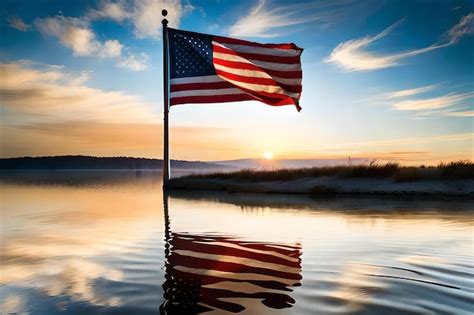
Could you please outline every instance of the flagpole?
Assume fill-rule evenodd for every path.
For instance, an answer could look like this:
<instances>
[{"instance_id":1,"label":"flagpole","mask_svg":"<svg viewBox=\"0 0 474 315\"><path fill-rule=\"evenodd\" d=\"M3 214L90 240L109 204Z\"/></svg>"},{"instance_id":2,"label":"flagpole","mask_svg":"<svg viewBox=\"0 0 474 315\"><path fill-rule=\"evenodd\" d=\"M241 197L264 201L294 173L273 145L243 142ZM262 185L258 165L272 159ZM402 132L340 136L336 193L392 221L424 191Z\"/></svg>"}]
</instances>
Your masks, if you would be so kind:
<instances>
[{"instance_id":1,"label":"flagpole","mask_svg":"<svg viewBox=\"0 0 474 315\"><path fill-rule=\"evenodd\" d=\"M169 76L168 53L168 29L167 31L168 20L165 18L162 20L162 24L163 56L163 89L164 101L163 103L164 107L164 122L163 129L164 127L163 137L164 135L163 144L163 188L166 187L170 179L170 170L169 147L169 123L168 119L169 113ZM162 10L163 18L168 14L167 10Z\"/></svg>"}]
</instances>

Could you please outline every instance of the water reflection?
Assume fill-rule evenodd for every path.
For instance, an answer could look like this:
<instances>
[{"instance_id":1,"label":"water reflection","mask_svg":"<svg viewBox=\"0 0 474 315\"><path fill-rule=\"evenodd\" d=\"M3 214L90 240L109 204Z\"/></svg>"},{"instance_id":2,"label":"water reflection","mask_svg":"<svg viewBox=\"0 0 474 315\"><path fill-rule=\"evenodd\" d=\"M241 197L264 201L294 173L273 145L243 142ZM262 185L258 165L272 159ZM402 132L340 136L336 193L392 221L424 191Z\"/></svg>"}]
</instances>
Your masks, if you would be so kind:
<instances>
[{"instance_id":1,"label":"water reflection","mask_svg":"<svg viewBox=\"0 0 474 315\"><path fill-rule=\"evenodd\" d=\"M473 314L474 208L472 199L374 198L313 198L305 196L213 193L209 192L171 192L164 206L159 172L109 172L52 172L0 174L1 203L0 308L3 313L58 314L122 314L193 313L199 311L212 314L294 314Z\"/></svg>"},{"instance_id":2,"label":"water reflection","mask_svg":"<svg viewBox=\"0 0 474 315\"><path fill-rule=\"evenodd\" d=\"M165 265L164 302L160 307L162 314L191 314L219 310L236 313L245 310L243 300L254 300L274 309L290 308L296 302L289 294L292 286L299 286L302 278L301 273L301 244L287 244L251 241L227 236L220 236L205 234L176 233L171 230L168 208L168 194L164 195L165 248Z\"/></svg>"}]
</instances>

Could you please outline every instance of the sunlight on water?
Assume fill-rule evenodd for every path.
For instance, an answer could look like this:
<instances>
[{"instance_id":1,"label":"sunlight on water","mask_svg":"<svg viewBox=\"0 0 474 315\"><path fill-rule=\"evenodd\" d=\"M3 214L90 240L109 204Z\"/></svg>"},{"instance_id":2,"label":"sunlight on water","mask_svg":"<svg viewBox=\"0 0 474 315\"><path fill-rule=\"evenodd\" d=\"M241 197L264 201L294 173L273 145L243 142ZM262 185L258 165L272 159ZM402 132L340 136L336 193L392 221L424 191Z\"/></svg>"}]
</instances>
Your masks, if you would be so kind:
<instances>
[{"instance_id":1,"label":"sunlight on water","mask_svg":"<svg viewBox=\"0 0 474 315\"><path fill-rule=\"evenodd\" d=\"M312 198L308 196L258 195L175 191L163 197L159 172L20 172L0 174L2 199L0 297L2 313L54 314L63 312L76 314L109 313L133 314L160 313L164 314L206 312L210 314L237 312L244 314L384 314L388 313L415 314L445 313L466 314L473 312L473 216L474 208L471 200L451 200L348 198Z\"/></svg>"}]
</instances>

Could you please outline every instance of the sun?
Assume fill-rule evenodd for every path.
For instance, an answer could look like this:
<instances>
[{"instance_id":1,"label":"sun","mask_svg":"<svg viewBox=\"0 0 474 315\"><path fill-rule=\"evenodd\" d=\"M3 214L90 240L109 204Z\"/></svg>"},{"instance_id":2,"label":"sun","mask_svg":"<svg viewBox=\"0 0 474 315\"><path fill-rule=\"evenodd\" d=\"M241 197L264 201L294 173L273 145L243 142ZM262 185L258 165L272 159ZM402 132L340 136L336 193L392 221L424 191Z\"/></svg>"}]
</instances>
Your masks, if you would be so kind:
<instances>
[{"instance_id":1,"label":"sun","mask_svg":"<svg viewBox=\"0 0 474 315\"><path fill-rule=\"evenodd\" d=\"M265 152L264 154L264 158L268 160L272 159L273 157L273 153L271 152Z\"/></svg>"}]
</instances>

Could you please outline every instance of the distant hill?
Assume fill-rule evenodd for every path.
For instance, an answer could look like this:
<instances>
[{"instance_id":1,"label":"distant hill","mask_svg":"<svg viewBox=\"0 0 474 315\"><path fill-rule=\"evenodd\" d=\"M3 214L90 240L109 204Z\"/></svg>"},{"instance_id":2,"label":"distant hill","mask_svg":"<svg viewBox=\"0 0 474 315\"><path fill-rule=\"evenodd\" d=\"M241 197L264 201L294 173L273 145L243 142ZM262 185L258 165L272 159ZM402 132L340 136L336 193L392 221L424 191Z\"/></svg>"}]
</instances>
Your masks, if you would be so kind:
<instances>
[{"instance_id":1,"label":"distant hill","mask_svg":"<svg viewBox=\"0 0 474 315\"><path fill-rule=\"evenodd\" d=\"M347 158L341 159L280 159L270 160L254 158L248 158L246 159L241 159L221 161L213 161L210 163L215 163L221 165L229 166L240 169L270 169L293 168L319 167L328 166L351 165L357 165L371 162L373 160L366 158L353 158L349 161Z\"/></svg>"},{"instance_id":2,"label":"distant hill","mask_svg":"<svg viewBox=\"0 0 474 315\"><path fill-rule=\"evenodd\" d=\"M40 170L95 169L162 169L163 161L159 159L124 157L104 157L82 156L78 155L76 156L58 156L36 157L0 158L0 170ZM214 163L195 161L171 160L171 168L178 169L217 169L222 170L234 168L231 166L221 165Z\"/></svg>"}]
</instances>

